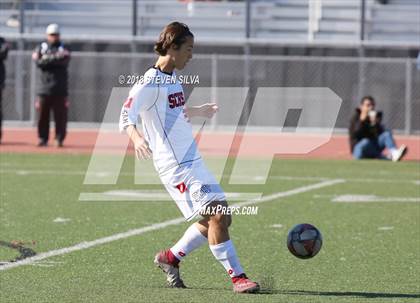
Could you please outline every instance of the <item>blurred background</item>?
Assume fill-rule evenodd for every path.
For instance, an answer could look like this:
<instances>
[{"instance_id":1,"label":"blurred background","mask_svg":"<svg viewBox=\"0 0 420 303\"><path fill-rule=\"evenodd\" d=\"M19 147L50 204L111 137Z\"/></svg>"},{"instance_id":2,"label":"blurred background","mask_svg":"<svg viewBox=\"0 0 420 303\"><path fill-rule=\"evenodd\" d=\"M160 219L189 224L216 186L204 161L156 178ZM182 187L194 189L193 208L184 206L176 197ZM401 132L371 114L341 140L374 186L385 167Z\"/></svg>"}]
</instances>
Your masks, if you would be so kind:
<instances>
[{"instance_id":1,"label":"blurred background","mask_svg":"<svg viewBox=\"0 0 420 303\"><path fill-rule=\"evenodd\" d=\"M238 1L98 0L0 0L0 33L11 45L6 67L7 72L3 100L3 115L7 125L33 125L37 119L35 107L37 69L31 59L31 54L36 45L45 39L45 27L51 23L59 23L61 31L61 39L72 52L69 68L69 98L70 102L69 121L95 126L102 120L112 88L119 85L118 75L139 75L154 63L153 44L164 25L176 20L187 24L196 36L195 57L184 74L199 74L201 87L328 87L343 99L336 126L336 132L345 132L354 109L363 95L373 95L377 100L377 108L385 112L384 123L398 133L415 134L420 131L420 0L292 0ZM262 113L251 124L281 127L283 122L276 119L280 104L268 104L270 115ZM216 127L230 124L229 115L221 116L217 121ZM234 104L220 104L230 111L235 111Z\"/></svg>"}]
</instances>

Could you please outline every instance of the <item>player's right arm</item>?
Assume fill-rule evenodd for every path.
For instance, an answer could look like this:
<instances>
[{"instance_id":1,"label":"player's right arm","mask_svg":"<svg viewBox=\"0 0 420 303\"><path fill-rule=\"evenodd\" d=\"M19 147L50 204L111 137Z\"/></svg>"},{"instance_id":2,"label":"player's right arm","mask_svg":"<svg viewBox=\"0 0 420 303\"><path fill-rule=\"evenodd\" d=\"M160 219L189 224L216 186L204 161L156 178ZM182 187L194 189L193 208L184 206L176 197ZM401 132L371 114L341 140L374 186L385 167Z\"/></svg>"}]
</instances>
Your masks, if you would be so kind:
<instances>
[{"instance_id":1,"label":"player's right arm","mask_svg":"<svg viewBox=\"0 0 420 303\"><path fill-rule=\"evenodd\" d=\"M156 102L158 95L158 88L152 85L142 84L138 84L130 91L129 96L123 105L120 116L119 126L120 132L125 131L134 145L136 156L139 159L146 159L151 157L152 153L147 141L144 137L138 130L136 127L138 117L141 112L146 110Z\"/></svg>"},{"instance_id":2,"label":"player's right arm","mask_svg":"<svg viewBox=\"0 0 420 303\"><path fill-rule=\"evenodd\" d=\"M135 151L136 157L138 160L143 159L149 159L152 155L152 151L151 151L147 142L144 137L140 134L135 126L136 125L129 125L125 130L131 141L133 142Z\"/></svg>"}]
</instances>

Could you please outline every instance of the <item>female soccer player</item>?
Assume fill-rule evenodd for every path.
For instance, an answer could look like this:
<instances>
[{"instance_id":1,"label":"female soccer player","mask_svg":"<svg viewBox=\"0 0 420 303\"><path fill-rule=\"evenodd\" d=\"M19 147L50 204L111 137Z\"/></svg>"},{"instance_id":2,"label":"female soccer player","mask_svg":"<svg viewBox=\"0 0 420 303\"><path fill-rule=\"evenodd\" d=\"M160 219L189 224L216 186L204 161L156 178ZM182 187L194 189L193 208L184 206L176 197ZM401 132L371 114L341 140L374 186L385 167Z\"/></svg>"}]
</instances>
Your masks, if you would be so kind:
<instances>
[{"instance_id":1,"label":"female soccer player","mask_svg":"<svg viewBox=\"0 0 420 303\"><path fill-rule=\"evenodd\" d=\"M194 36L186 25L178 22L173 22L166 26L161 33L154 47L159 56L157 62L145 73L143 81L132 88L121 112L120 121L120 129L125 131L133 142L137 159L153 157L154 165L165 187L188 222L201 214L201 219L190 226L178 242L169 249L159 252L155 257L154 263L166 273L168 285L172 287L185 288L179 270L179 262L195 249L208 242L211 251L216 259L221 263L232 279L234 292L243 293L257 292L260 288L258 284L248 279L241 266L233 244L229 237L228 228L231 223L231 216L219 210L226 210L227 204L223 190L205 165L198 151L192 132L192 126L187 118L200 115L210 119L217 110L216 104L210 103L195 107L186 107L183 89L176 77L175 69L182 70L192 58L194 40ZM142 134L136 127L138 115L140 115L142 123Z\"/></svg>"}]
</instances>

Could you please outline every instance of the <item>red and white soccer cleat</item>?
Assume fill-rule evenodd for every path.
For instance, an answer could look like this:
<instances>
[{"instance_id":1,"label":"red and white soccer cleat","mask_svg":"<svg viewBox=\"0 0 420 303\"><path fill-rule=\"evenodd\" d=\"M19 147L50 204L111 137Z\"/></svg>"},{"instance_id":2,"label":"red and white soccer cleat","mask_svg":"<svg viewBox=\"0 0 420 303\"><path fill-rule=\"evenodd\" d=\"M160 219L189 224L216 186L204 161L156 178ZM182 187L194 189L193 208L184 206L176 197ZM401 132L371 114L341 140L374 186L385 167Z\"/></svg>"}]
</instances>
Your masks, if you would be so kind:
<instances>
[{"instance_id":1,"label":"red and white soccer cleat","mask_svg":"<svg viewBox=\"0 0 420 303\"><path fill-rule=\"evenodd\" d=\"M233 286L233 291L236 293L255 293L259 291L260 287L258 283L254 282L247 278L246 274L242 274L240 275L232 278Z\"/></svg>"},{"instance_id":2,"label":"red and white soccer cleat","mask_svg":"<svg viewBox=\"0 0 420 303\"><path fill-rule=\"evenodd\" d=\"M184 284L182 279L180 278L179 265L178 266L179 261L174 257L170 250L165 250L159 252L155 257L154 262L166 275L167 282L169 287L178 288L186 288L185 284Z\"/></svg>"}]
</instances>

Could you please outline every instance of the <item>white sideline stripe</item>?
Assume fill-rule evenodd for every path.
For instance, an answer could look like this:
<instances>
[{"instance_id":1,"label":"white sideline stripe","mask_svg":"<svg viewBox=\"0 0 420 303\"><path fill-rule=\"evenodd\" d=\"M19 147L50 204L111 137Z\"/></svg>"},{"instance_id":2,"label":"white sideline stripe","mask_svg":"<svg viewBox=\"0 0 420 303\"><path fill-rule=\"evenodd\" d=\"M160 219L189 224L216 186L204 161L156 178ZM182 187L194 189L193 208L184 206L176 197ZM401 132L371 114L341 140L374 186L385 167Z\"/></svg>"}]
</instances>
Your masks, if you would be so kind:
<instances>
[{"instance_id":1,"label":"white sideline stripe","mask_svg":"<svg viewBox=\"0 0 420 303\"><path fill-rule=\"evenodd\" d=\"M253 204L257 204L270 201L279 198L286 197L298 194L317 189L324 187L333 185L346 182L342 179L333 179L335 180L330 180L310 185L304 186L283 192L280 192L263 197L258 199L254 199L239 203L234 204L231 206L244 206Z\"/></svg>"},{"instance_id":2,"label":"white sideline stripe","mask_svg":"<svg viewBox=\"0 0 420 303\"><path fill-rule=\"evenodd\" d=\"M88 202L94 202L98 201L102 202L107 201L124 201L147 202L154 202L158 201L163 202L163 201L168 202L173 201L171 197L166 190L114 190L110 191L95 193L80 193L79 197L79 201ZM263 193L249 193L229 192L225 192L225 195L228 201L238 201L247 199L256 199L261 197Z\"/></svg>"},{"instance_id":3,"label":"white sideline stripe","mask_svg":"<svg viewBox=\"0 0 420 303\"><path fill-rule=\"evenodd\" d=\"M62 255L81 250L127 238L145 233L151 231L162 229L169 226L179 224L186 221L184 217L180 217L175 219L169 220L159 223L157 223L137 229L133 229L126 232L120 233L90 241L85 241L72 246L41 253L31 257L15 262L0 266L0 271L6 270L24 265L32 264L32 263L52 257ZM286 191L273 194L260 198L247 201L241 203L237 203L231 206L243 206L262 203L274 200L278 198L291 196L317 189L345 182L343 179L335 179L301 187Z\"/></svg>"},{"instance_id":4,"label":"white sideline stripe","mask_svg":"<svg viewBox=\"0 0 420 303\"><path fill-rule=\"evenodd\" d=\"M0 173L9 174L14 174L23 176L30 175L64 175L85 176L87 171L56 170L34 169L26 169L12 168L3 169L2 167L8 166L3 164L0 167ZM340 178L348 182L367 183L412 183L416 185L420 185L420 180L416 179L398 179L392 178L388 179L378 178L353 178ZM268 177L273 180L304 181L314 181L337 180L335 178L320 176L298 176L278 175L273 176ZM251 176L243 175L234 177L246 181L252 181L261 180L265 176ZM114 173L110 171L99 171L91 174L97 177L107 177ZM156 177L157 182L152 184L160 184L160 182L155 171L151 172L142 172L141 175L147 177ZM119 172L119 176L129 176L127 177L135 176L135 173L123 172ZM220 175L216 175L215 178L220 178ZM417 173L416 177L418 177Z\"/></svg>"},{"instance_id":5,"label":"white sideline stripe","mask_svg":"<svg viewBox=\"0 0 420 303\"><path fill-rule=\"evenodd\" d=\"M33 175L56 175L60 176L64 175L73 176L85 176L87 171L79 170L70 171L70 170L62 171L64 170L41 169L28 169L10 168L9 166L2 163L0 166L0 174L14 174L22 176ZM377 178L340 178L347 182L370 183L411 183L415 185L420 185L420 180L416 179L401 179L389 178L385 179ZM302 181L317 181L336 180L336 178L317 176L296 176L278 175L276 176L268 176L272 180ZM258 181L266 176L251 176L243 175L234 177L245 181ZM156 177L156 183L152 184L161 184L154 170L149 173L144 171L140 174L145 177ZM114 172L106 171L99 171L91 174L103 178L110 176ZM123 172L119 172L119 176L126 176L130 177L136 175L133 173ZM217 175L216 178L220 178L220 175ZM418 174L416 174L415 178L418 178Z\"/></svg>"},{"instance_id":6,"label":"white sideline stripe","mask_svg":"<svg viewBox=\"0 0 420 303\"><path fill-rule=\"evenodd\" d=\"M420 202L420 198L418 197L382 197L374 195L360 195L347 194L343 195L335 196L334 197L331 201L332 202L343 203L356 203L363 202L361 203L376 202L414 202L418 203Z\"/></svg>"},{"instance_id":7,"label":"white sideline stripe","mask_svg":"<svg viewBox=\"0 0 420 303\"><path fill-rule=\"evenodd\" d=\"M108 243L133 236L142 234L147 232L164 228L171 225L175 225L185 221L186 220L182 217L166 221L159 223L154 224L141 228L130 230L126 232L115 234L111 236L106 237L97 239L92 241L87 241L76 244L76 245L59 249L53 250L43 253L38 254L32 257L27 258L20 261L15 262L0 266L0 271L2 271L16 267L29 264L52 257L67 254L72 252L81 250L89 248L103 244Z\"/></svg>"},{"instance_id":8,"label":"white sideline stripe","mask_svg":"<svg viewBox=\"0 0 420 303\"><path fill-rule=\"evenodd\" d=\"M76 175L74 176L80 175L85 176L87 171L68 170L66 165L66 171L61 170L45 169L32 168L30 169L26 168L22 169L18 167L13 167L7 163L0 163L0 173L7 173L25 176L26 175ZM416 179L386 178L388 179L378 178L340 178L348 182L377 183L413 183L416 185L420 185L420 181L417 174L415 174ZM273 176L270 176L270 179L287 180L294 181L292 180L303 181L316 181L335 180L336 178L320 176L298 176L277 175ZM265 176L253 176L243 175L241 176L235 176L235 178L248 181L265 179ZM109 171L98 171L90 174L99 177L106 177L111 175L115 172ZM140 175L147 177L158 177L156 172L154 171L147 172L143 171ZM135 176L135 173L125 172L119 172L119 176ZM156 184L160 184L160 180L158 179ZM217 179L221 177L220 175L216 175Z\"/></svg>"}]
</instances>

